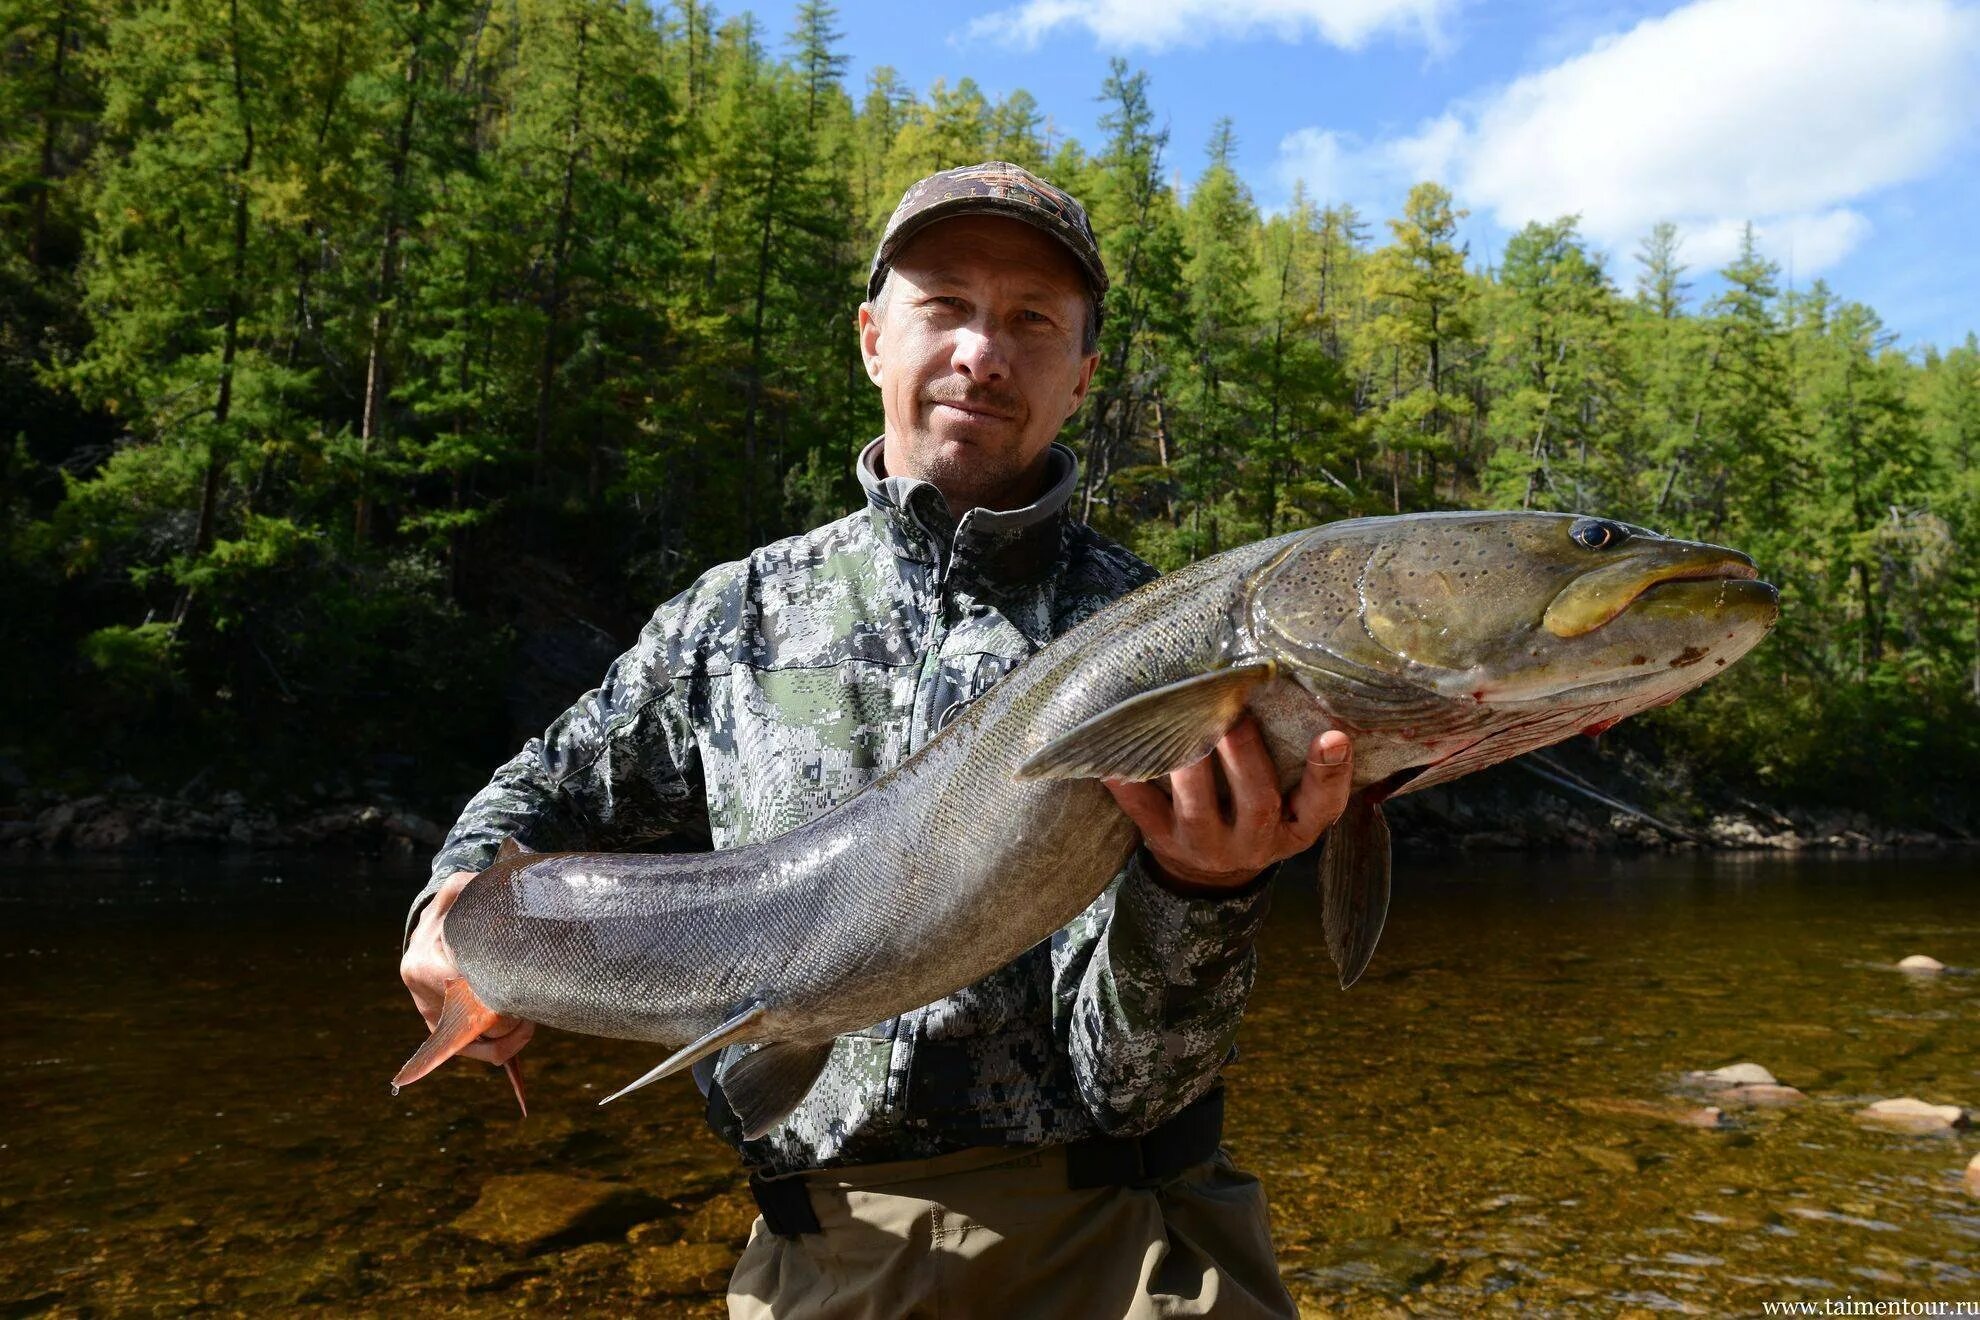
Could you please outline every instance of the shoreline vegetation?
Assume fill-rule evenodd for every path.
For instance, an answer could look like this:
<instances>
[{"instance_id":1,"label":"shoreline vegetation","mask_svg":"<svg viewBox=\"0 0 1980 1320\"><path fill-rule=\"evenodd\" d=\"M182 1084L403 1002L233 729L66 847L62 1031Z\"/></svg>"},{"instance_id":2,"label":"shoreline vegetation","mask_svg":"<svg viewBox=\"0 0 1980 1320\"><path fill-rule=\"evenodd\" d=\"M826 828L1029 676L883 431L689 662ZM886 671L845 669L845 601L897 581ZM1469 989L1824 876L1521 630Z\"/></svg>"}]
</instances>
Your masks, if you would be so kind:
<instances>
[{"instance_id":1,"label":"shoreline vegetation","mask_svg":"<svg viewBox=\"0 0 1980 1320\"><path fill-rule=\"evenodd\" d=\"M210 832L302 838L314 813L412 805L433 820L598 678L652 609L708 567L858 506L850 463L880 422L851 326L875 238L907 184L937 169L997 157L1040 171L1088 204L1112 277L1094 392L1063 435L1082 462L1073 512L1165 569L1286 529L1363 515L1470 506L1587 511L1747 551L1784 598L1776 634L1726 675L1621 734L1643 773L1577 769L1599 791L1703 839L1730 812L1753 837L1960 837L1980 830L1980 340L1906 350L1872 310L1819 282L1796 287L1749 229L1728 259L1662 223L1630 254L1598 251L1569 215L1528 224L1493 252L1466 244L1463 199L1426 181L1388 218L1298 192L1269 210L1235 171L1237 125L1222 124L1201 161L1171 154L1156 88L1119 60L1101 85L1097 140L1069 139L1028 91L992 96L971 80L917 87L886 67L851 85L831 4L806 0L787 35L696 0L630 6L605 0L349 0L299 7L274 0L25 0L0 38L0 637L10 672L0 691L0 815L7 838L162 840ZM1511 822L1448 825L1455 836L1581 837L1545 823L1556 799L1605 823L1613 810L1516 769ZM255 808L177 790L199 771Z\"/></svg>"},{"instance_id":2,"label":"shoreline vegetation","mask_svg":"<svg viewBox=\"0 0 1980 1320\"><path fill-rule=\"evenodd\" d=\"M1705 803L1693 801L1658 817L1590 786L1572 771L1564 781L1549 769L1540 783L1521 775L1518 762L1473 776L1474 780L1397 799L1388 805L1397 853L1405 858L1479 853L1808 852L1930 852L1980 845L1980 838L1949 823L1933 828L1892 826L1855 809L1778 810L1741 798ZM27 792L0 810L0 850L18 856L49 853L148 854L166 850L334 850L423 861L441 846L447 826L390 797L256 804L237 791L168 795L148 792L129 782L75 797Z\"/></svg>"}]
</instances>

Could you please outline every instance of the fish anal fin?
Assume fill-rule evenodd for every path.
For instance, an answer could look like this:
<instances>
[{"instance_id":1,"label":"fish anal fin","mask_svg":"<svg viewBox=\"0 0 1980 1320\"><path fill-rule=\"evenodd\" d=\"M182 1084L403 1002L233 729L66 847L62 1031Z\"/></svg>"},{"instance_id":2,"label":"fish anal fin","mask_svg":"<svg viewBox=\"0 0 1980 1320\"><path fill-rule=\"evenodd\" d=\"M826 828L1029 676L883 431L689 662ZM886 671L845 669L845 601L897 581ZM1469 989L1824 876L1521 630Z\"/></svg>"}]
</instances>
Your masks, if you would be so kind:
<instances>
[{"instance_id":1,"label":"fish anal fin","mask_svg":"<svg viewBox=\"0 0 1980 1320\"><path fill-rule=\"evenodd\" d=\"M528 1113L525 1095L522 1069L519 1056L511 1056L502 1066L512 1085L522 1116L526 1118Z\"/></svg>"},{"instance_id":2,"label":"fish anal fin","mask_svg":"<svg viewBox=\"0 0 1980 1320\"><path fill-rule=\"evenodd\" d=\"M417 1081L481 1036L496 1022L500 1015L483 1004L463 977L446 982L441 1010L430 1035L392 1079L393 1090ZM517 1084L519 1101L521 1097L519 1079L511 1077Z\"/></svg>"},{"instance_id":3,"label":"fish anal fin","mask_svg":"<svg viewBox=\"0 0 1980 1320\"><path fill-rule=\"evenodd\" d=\"M1131 698L1087 720L1031 755L1015 772L1018 779L1112 778L1136 781L1152 780L1205 756L1240 718L1251 692L1277 674L1277 665L1270 660L1232 666L1168 684Z\"/></svg>"},{"instance_id":4,"label":"fish anal fin","mask_svg":"<svg viewBox=\"0 0 1980 1320\"><path fill-rule=\"evenodd\" d=\"M507 862L517 858L534 854L538 851L524 844L513 835L507 835L499 847L494 861L498 863Z\"/></svg>"},{"instance_id":5,"label":"fish anal fin","mask_svg":"<svg viewBox=\"0 0 1980 1320\"><path fill-rule=\"evenodd\" d=\"M1381 935L1390 898L1391 862L1390 834L1383 814L1367 789L1352 794L1341 816L1328 831L1319 870L1323 902L1323 921L1329 953L1335 963L1343 990L1351 986L1364 973Z\"/></svg>"},{"instance_id":6,"label":"fish anal fin","mask_svg":"<svg viewBox=\"0 0 1980 1320\"><path fill-rule=\"evenodd\" d=\"M834 1044L830 1040L822 1043L795 1041L775 1042L742 1054L718 1070L716 1080L727 1103L742 1124L744 1139L753 1140L764 1135L801 1103L827 1065Z\"/></svg>"},{"instance_id":7,"label":"fish anal fin","mask_svg":"<svg viewBox=\"0 0 1980 1320\"><path fill-rule=\"evenodd\" d=\"M731 1044L742 1043L761 1028L767 1010L760 1004L752 1003L703 1036L678 1050L640 1078L601 1100L600 1105L607 1104L664 1077L690 1067L698 1060Z\"/></svg>"}]
</instances>

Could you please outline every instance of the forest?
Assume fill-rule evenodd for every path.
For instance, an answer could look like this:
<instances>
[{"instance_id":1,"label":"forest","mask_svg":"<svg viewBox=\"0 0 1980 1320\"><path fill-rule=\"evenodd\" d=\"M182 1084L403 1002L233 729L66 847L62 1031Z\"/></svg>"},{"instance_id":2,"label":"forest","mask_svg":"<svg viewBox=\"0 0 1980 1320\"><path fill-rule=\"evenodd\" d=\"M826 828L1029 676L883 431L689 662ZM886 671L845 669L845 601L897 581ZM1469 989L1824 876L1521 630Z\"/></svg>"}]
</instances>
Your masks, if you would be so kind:
<instances>
[{"instance_id":1,"label":"forest","mask_svg":"<svg viewBox=\"0 0 1980 1320\"><path fill-rule=\"evenodd\" d=\"M112 781L171 791L196 776L264 797L387 789L427 803L453 803L589 681L519 698L517 678L580 631L578 671L628 641L649 611L712 564L855 507L851 460L881 422L855 348L854 315L880 228L908 183L937 169L997 157L1037 170L1086 202L1113 278L1094 392L1063 435L1083 463L1074 512L1166 569L1264 535L1348 516L1468 506L1576 510L1741 547L1784 592L1781 627L1740 667L1635 729L1659 754L1772 803L1846 803L1897 822L1969 824L1980 767L1980 342L1905 350L1873 311L1817 283L1791 288L1751 236L1722 271L1694 270L1677 227L1659 224L1621 261L1585 242L1572 215L1527 225L1492 253L1462 243L1463 199L1426 180L1387 218L1299 194L1266 210L1232 167L1238 126L1220 125L1203 160L1175 160L1149 78L1118 60L1101 87L1097 140L1064 137L1035 97L876 71L853 87L832 4L809 0L787 34L694 0L3 0L0 36L0 643L0 766L10 783L78 793Z\"/></svg>"}]
</instances>

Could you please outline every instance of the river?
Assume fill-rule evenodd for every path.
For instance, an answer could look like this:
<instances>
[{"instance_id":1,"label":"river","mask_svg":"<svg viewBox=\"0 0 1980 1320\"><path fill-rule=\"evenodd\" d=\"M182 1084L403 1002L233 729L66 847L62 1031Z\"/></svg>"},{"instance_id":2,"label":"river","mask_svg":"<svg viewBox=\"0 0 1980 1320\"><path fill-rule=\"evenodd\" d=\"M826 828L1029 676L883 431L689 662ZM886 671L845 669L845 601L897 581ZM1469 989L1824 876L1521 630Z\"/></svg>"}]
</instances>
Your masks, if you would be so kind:
<instances>
[{"instance_id":1,"label":"river","mask_svg":"<svg viewBox=\"0 0 1980 1320\"><path fill-rule=\"evenodd\" d=\"M1932 859L1546 856L1408 864L1399 870L1389 929L1366 978L1347 994L1335 988L1311 895L1282 879L1230 1084L1229 1147L1267 1183L1286 1282L1304 1305L1354 1315L1464 1315L1491 1308L1554 1314L1761 1313L1764 1301L1980 1300L1980 1203L1960 1186L1980 1132L1906 1136L1853 1121L1868 1101L1903 1095L1980 1107L1980 973L1980 893L1971 854ZM475 1314L524 1309L720 1314L715 1296L653 1264L693 1256L669 1244L701 1237L702 1274L732 1251L737 1179L685 1080L660 1084L603 1111L592 1102L653 1064L652 1047L548 1033L529 1049L532 1115L520 1122L499 1074L458 1063L394 1099L384 1081L423 1035L395 978L399 920L419 877L402 866L315 856L9 861L0 866L0 993L9 1009L0 1042L0 1316L178 1311ZM652 1196L631 1219L529 1250L490 1245L454 1227L495 1176L550 1173L631 1183ZM1685 1090L1685 1072L1758 1061L1807 1097L1782 1109L1723 1102L1719 1127L1682 1121L1712 1098ZM1923 977L1890 966L1912 952L1933 955L1953 970Z\"/></svg>"}]
</instances>

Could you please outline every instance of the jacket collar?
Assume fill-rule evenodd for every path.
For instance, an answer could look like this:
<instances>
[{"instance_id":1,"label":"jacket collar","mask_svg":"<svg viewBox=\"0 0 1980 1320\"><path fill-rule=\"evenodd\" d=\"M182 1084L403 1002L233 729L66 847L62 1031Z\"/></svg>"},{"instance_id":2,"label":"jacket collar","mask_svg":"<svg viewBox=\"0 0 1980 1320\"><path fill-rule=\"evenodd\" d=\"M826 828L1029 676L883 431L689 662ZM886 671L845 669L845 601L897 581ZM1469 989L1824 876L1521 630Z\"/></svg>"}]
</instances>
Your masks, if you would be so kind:
<instances>
[{"instance_id":1,"label":"jacket collar","mask_svg":"<svg viewBox=\"0 0 1980 1320\"><path fill-rule=\"evenodd\" d=\"M1077 483L1077 461L1070 448L1055 442L1048 453L1047 489L1036 502L1013 510L969 509L958 523L950 514L945 499L933 485L916 477L883 475L881 464L882 438L876 438L863 449L855 465L876 534L899 558L963 570L989 587L1016 585L1041 578L1059 559L1068 505Z\"/></svg>"}]
</instances>

